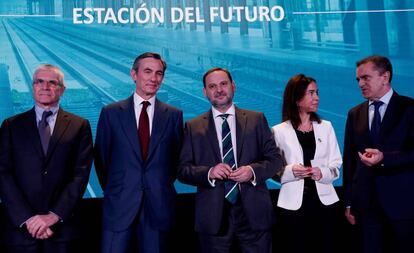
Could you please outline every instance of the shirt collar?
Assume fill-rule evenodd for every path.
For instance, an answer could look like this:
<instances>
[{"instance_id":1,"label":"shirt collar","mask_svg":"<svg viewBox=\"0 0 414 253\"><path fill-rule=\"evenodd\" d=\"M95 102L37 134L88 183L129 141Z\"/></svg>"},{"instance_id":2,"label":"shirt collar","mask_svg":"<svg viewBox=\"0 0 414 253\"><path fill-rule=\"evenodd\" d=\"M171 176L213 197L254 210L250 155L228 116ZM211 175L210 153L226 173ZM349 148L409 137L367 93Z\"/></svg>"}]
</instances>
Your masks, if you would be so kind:
<instances>
[{"instance_id":1,"label":"shirt collar","mask_svg":"<svg viewBox=\"0 0 414 253\"><path fill-rule=\"evenodd\" d=\"M393 94L393 89L391 88L386 94L379 99L379 101L381 101L386 105L388 105ZM369 101L369 105L370 105L375 101L371 100Z\"/></svg>"},{"instance_id":2,"label":"shirt collar","mask_svg":"<svg viewBox=\"0 0 414 253\"><path fill-rule=\"evenodd\" d=\"M44 111L51 111L52 113L51 117L54 117L57 113L59 109L59 104L55 105L56 106L51 107L47 110L43 108L36 104L35 105L35 110L37 121L40 121L42 117L42 115Z\"/></svg>"},{"instance_id":3,"label":"shirt collar","mask_svg":"<svg viewBox=\"0 0 414 253\"><path fill-rule=\"evenodd\" d=\"M150 99L146 100L144 99L135 92L134 93L134 104L136 107L140 106L143 101L149 101L152 106L155 105L155 97L157 96L152 96Z\"/></svg>"},{"instance_id":4,"label":"shirt collar","mask_svg":"<svg viewBox=\"0 0 414 253\"><path fill-rule=\"evenodd\" d=\"M223 114L227 114L235 116L235 107L233 103L230 108L224 113L221 112L216 109L217 108L212 107L212 110L213 118L219 117L218 116Z\"/></svg>"}]
</instances>

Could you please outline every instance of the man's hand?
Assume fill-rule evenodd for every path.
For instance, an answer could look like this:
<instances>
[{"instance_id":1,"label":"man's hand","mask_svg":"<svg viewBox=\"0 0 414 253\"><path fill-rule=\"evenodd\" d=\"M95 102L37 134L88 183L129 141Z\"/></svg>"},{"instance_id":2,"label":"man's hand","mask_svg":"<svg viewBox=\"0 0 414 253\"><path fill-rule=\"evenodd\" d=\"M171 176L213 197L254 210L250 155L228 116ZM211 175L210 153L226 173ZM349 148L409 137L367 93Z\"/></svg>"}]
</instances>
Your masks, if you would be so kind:
<instances>
[{"instance_id":1,"label":"man's hand","mask_svg":"<svg viewBox=\"0 0 414 253\"><path fill-rule=\"evenodd\" d=\"M26 226L29 233L35 238L41 239L46 236L49 235L47 238L54 234L53 233L50 229L50 227L59 221L59 217L56 214L52 213L48 213L50 214L42 215L36 215L32 217L26 222Z\"/></svg>"},{"instance_id":2,"label":"man's hand","mask_svg":"<svg viewBox=\"0 0 414 253\"><path fill-rule=\"evenodd\" d=\"M50 238L53 234L53 231L49 228L47 228L45 232L39 236L35 238L38 239L42 240Z\"/></svg>"},{"instance_id":3,"label":"man's hand","mask_svg":"<svg viewBox=\"0 0 414 253\"><path fill-rule=\"evenodd\" d=\"M250 181L252 179L253 173L250 167L248 166L242 166L233 171L231 171L231 173L228 179L241 183Z\"/></svg>"},{"instance_id":4,"label":"man's hand","mask_svg":"<svg viewBox=\"0 0 414 253\"><path fill-rule=\"evenodd\" d=\"M350 207L347 207L345 210L345 216L348 221L351 225L355 225L356 223L355 217L351 214L350 209Z\"/></svg>"},{"instance_id":5,"label":"man's hand","mask_svg":"<svg viewBox=\"0 0 414 253\"><path fill-rule=\"evenodd\" d=\"M294 164L292 168L292 171L295 177L301 179L306 178L304 177L309 177L313 174L311 172L312 170L312 169L308 167L306 167L300 164Z\"/></svg>"},{"instance_id":6,"label":"man's hand","mask_svg":"<svg viewBox=\"0 0 414 253\"><path fill-rule=\"evenodd\" d=\"M360 157L362 163L363 163L367 166L372 166L376 165L382 161L384 157L382 152L377 149L373 149L367 148L366 150L365 148L365 153L358 152L359 157Z\"/></svg>"},{"instance_id":7,"label":"man's hand","mask_svg":"<svg viewBox=\"0 0 414 253\"><path fill-rule=\"evenodd\" d=\"M219 163L211 169L210 173L210 177L211 179L220 180L228 179L232 171L229 165L224 163Z\"/></svg>"}]
</instances>

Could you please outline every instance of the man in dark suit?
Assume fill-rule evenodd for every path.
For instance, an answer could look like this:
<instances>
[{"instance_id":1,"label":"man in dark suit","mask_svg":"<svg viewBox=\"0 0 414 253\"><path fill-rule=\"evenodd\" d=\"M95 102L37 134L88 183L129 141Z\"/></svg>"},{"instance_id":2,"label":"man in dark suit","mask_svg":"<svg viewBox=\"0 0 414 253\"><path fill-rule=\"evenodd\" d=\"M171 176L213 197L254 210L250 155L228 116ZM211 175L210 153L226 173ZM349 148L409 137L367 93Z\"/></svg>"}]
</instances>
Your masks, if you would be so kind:
<instances>
[{"instance_id":1,"label":"man in dark suit","mask_svg":"<svg viewBox=\"0 0 414 253\"><path fill-rule=\"evenodd\" d=\"M69 113L60 108L59 101L65 90L64 81L64 76L60 69L52 65L46 64L40 66L35 72L33 78L33 95L35 102L34 108L5 120L1 126L0 157L0 197L3 203L7 216L2 218L5 223L4 234L9 252L47 252L56 253L68 251L69 242L76 236L76 207L82 197L87 185L92 161L92 136L89 121Z\"/></svg>"},{"instance_id":2,"label":"man in dark suit","mask_svg":"<svg viewBox=\"0 0 414 253\"><path fill-rule=\"evenodd\" d=\"M155 96L163 80L166 68L166 64L159 54L153 53L144 53L136 58L131 70L131 76L136 85L135 93L126 99L107 106L102 109L98 125L95 147L95 164L102 188L104 189L102 250L106 253L119 253L126 252L131 243L131 238L138 238L139 252L166 252L166 237L174 222L176 192L173 184L175 180L182 134L183 116L181 111L158 100Z\"/></svg>"},{"instance_id":3,"label":"man in dark suit","mask_svg":"<svg viewBox=\"0 0 414 253\"><path fill-rule=\"evenodd\" d=\"M387 57L377 56L370 56L357 62L356 77L364 97L368 100L349 111L346 125L343 168L344 172L345 200L347 206L345 216L351 224L359 224L362 229L363 252L384 252L384 244L388 245L392 252L414 252L414 247L411 242L414 237L414 140L414 99L400 95L391 88L392 72L392 65Z\"/></svg>"},{"instance_id":4,"label":"man in dark suit","mask_svg":"<svg viewBox=\"0 0 414 253\"><path fill-rule=\"evenodd\" d=\"M241 109L233 105L233 96L236 88L230 73L226 70L221 68L213 68L206 72L203 78L204 87L203 92L212 104L211 110L186 123L183 145L181 153L178 177L181 182L197 186L195 229L199 234L202 252L229 252L234 239L238 239L243 252L271 252L271 235L270 230L274 222L274 213L269 193L265 181L275 175L282 165L281 158L277 150L265 117L262 113Z\"/></svg>"}]
</instances>

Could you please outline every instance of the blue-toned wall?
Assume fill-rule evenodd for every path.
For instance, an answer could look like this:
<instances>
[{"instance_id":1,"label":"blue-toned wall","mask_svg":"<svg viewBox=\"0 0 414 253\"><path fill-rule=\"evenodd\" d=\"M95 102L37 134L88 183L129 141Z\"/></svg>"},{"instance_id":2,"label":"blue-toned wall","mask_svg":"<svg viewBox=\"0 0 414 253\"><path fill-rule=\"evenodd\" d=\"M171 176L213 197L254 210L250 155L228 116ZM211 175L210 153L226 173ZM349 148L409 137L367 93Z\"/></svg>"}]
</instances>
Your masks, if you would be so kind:
<instances>
[{"instance_id":1,"label":"blue-toned wall","mask_svg":"<svg viewBox=\"0 0 414 253\"><path fill-rule=\"evenodd\" d=\"M227 23L216 20L212 22L182 22L174 23L169 21L140 24L115 24L111 22L99 25L96 12L93 24L74 24L73 8L102 7L118 11L121 7L138 8L136 1L130 0L12 0L0 2L0 120L33 107L31 92L31 75L39 64L48 62L59 66L65 71L67 88L61 102L65 109L90 119L94 134L101 106L125 98L133 93L134 85L129 75L130 66L137 55L146 51L160 52L169 64L164 82L158 95L160 99L183 109L185 119L190 119L209 109L209 104L202 94L202 75L208 69L215 66L228 68L233 74L237 87L235 101L238 106L264 112L271 126L281 121L281 98L286 81L296 73L304 73L315 78L319 86L321 99L319 111L322 117L333 122L342 149L346 111L363 100L355 79L355 63L358 59L373 54L380 54L390 57L395 70L392 86L398 93L414 97L414 90L410 82L413 77L414 61L414 2L401 0L358 1L354 0L203 0L164 0L144 1L147 8L165 9L167 13L173 7L184 8L199 7L201 17L206 17L205 11L212 7L226 7L247 6L253 16L253 7L266 7L281 6L285 12L284 20L247 22L244 18ZM103 196L94 171L85 197ZM177 191L190 193L194 188L177 183ZM277 183L269 180L269 187L278 187ZM342 178L334 183L340 187Z\"/></svg>"}]
</instances>

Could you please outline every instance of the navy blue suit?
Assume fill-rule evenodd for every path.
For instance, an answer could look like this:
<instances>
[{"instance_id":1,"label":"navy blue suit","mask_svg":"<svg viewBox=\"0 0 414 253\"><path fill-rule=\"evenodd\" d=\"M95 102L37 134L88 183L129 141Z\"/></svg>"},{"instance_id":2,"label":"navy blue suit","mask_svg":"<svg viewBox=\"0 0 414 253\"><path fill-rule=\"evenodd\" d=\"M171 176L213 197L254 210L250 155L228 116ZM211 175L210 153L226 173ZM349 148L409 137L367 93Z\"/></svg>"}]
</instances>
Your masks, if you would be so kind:
<instances>
[{"instance_id":1,"label":"navy blue suit","mask_svg":"<svg viewBox=\"0 0 414 253\"><path fill-rule=\"evenodd\" d=\"M344 176L345 198L346 205L351 207L351 212L356 218L358 224L364 224L367 220L376 219L388 222L397 236L396 242L400 248L406 247L405 243L410 243L402 238L398 238L400 234L412 233L413 230L404 232L407 228L399 229L398 223L413 223L414 217L414 131L414 100L410 98L399 95L394 91L382 120L380 131L380 142L375 146L370 138L369 130L368 101L357 106L349 111L346 127L343 166ZM372 167L365 166L360 160L357 151L363 152L367 148L376 148L383 152L384 158L380 164ZM362 231L372 238L371 242L364 242L370 244L370 252L376 252L375 249L383 238L373 238L376 233L381 234L380 231L372 231L372 225L369 231ZM392 250L397 251L398 246Z\"/></svg>"},{"instance_id":2,"label":"navy blue suit","mask_svg":"<svg viewBox=\"0 0 414 253\"><path fill-rule=\"evenodd\" d=\"M168 231L173 225L175 213L175 202L176 192L173 184L176 178L176 170L181 143L183 120L182 111L156 100L154 110L154 114L148 154L146 161L142 159L137 130L137 121L135 116L133 95L127 99L114 103L103 108L99 119L95 147L95 166L104 192L103 211L103 231L120 232L130 228L141 211L145 213L146 220L153 230ZM111 242L103 241L103 247L107 248ZM113 248L112 252L121 252Z\"/></svg>"}]
</instances>

